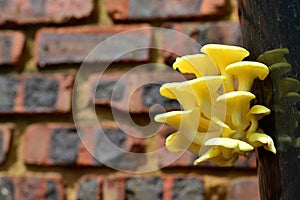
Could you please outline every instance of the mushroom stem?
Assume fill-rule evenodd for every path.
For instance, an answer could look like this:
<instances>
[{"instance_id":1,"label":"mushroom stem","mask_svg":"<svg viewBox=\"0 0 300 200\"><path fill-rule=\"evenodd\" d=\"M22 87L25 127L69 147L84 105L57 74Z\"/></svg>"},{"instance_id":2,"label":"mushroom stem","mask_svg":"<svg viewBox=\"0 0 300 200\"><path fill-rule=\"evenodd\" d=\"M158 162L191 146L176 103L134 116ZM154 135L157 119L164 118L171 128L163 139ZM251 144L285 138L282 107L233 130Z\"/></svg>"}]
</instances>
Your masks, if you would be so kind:
<instances>
[{"instance_id":1,"label":"mushroom stem","mask_svg":"<svg viewBox=\"0 0 300 200\"><path fill-rule=\"evenodd\" d=\"M249 124L250 123L246 121L246 115L248 112L250 108L250 101L255 98L255 95L249 92L245 91L234 91L222 95L217 98L217 101L225 101L227 106L227 111L228 109L231 113L231 117L232 123L235 127L236 128L240 130L245 130L245 129Z\"/></svg>"},{"instance_id":2,"label":"mushroom stem","mask_svg":"<svg viewBox=\"0 0 300 200\"><path fill-rule=\"evenodd\" d=\"M258 77L260 80L264 80L268 74L269 70L267 66L263 64L258 62L246 61L240 61L242 62L238 62L228 65L225 70L227 74L232 75L236 77L238 81L238 90L241 91L250 91L251 88L253 83L254 79Z\"/></svg>"}]
</instances>

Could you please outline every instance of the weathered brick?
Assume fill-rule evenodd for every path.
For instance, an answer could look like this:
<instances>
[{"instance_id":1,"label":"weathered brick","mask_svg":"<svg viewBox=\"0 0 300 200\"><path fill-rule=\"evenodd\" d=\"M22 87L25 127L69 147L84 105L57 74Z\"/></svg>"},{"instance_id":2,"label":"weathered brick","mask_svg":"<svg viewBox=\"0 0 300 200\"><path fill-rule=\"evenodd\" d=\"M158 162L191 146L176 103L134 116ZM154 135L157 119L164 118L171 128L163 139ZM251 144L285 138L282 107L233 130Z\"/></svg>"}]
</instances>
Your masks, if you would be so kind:
<instances>
[{"instance_id":1,"label":"weathered brick","mask_svg":"<svg viewBox=\"0 0 300 200\"><path fill-rule=\"evenodd\" d=\"M0 85L1 83L0 92L0 114L13 114L18 113L22 114L45 113L65 113L70 111L71 103L71 95L74 77L72 75L52 74L45 74L41 75L16 75L0 76Z\"/></svg>"},{"instance_id":2,"label":"weathered brick","mask_svg":"<svg viewBox=\"0 0 300 200\"><path fill-rule=\"evenodd\" d=\"M120 169L130 169L132 170L143 164L143 160L137 159L127 152L141 153L145 153L145 148L144 139L141 138L142 134L134 128L127 126L128 127L122 126L122 130L114 124L102 124L101 127L102 131L99 129L95 129L94 143L93 153L95 157L95 161L96 163L100 162L104 162L110 164L114 167ZM113 149L114 146L119 148L117 149ZM105 138L109 140L110 141L105 141Z\"/></svg>"},{"instance_id":3,"label":"weathered brick","mask_svg":"<svg viewBox=\"0 0 300 200\"><path fill-rule=\"evenodd\" d=\"M12 139L15 126L12 124L0 124L0 164L4 163L4 162L6 158L11 145L11 141Z\"/></svg>"},{"instance_id":4,"label":"weathered brick","mask_svg":"<svg viewBox=\"0 0 300 200\"><path fill-rule=\"evenodd\" d=\"M229 189L229 197L227 198L234 200L256 200L260 199L259 194L258 182L257 177L242 177L244 178L239 178L235 180L232 184Z\"/></svg>"},{"instance_id":5,"label":"weathered brick","mask_svg":"<svg viewBox=\"0 0 300 200\"><path fill-rule=\"evenodd\" d=\"M120 177L110 177L105 179L103 183L103 199L116 200L125 199L126 195L126 185L125 180L126 182L126 177L122 176L118 176Z\"/></svg>"},{"instance_id":6,"label":"weathered brick","mask_svg":"<svg viewBox=\"0 0 300 200\"><path fill-rule=\"evenodd\" d=\"M205 199L204 194L204 185L203 180L192 177L188 178L184 177L182 178L177 178L174 180L173 191L173 200L190 199L204 200Z\"/></svg>"},{"instance_id":7,"label":"weathered brick","mask_svg":"<svg viewBox=\"0 0 300 200\"><path fill-rule=\"evenodd\" d=\"M185 55L192 54L200 53L199 49L205 44L211 43L215 43L233 45L241 45L240 28L238 22L222 21L224 22L200 23L168 23L163 25L162 27L166 28L162 34L163 39L162 44L163 53L162 53L165 63L172 65L176 57Z\"/></svg>"},{"instance_id":8,"label":"weathered brick","mask_svg":"<svg viewBox=\"0 0 300 200\"><path fill-rule=\"evenodd\" d=\"M77 152L79 147L80 141L80 139L75 128L65 127L67 128L60 128L52 129L51 132L50 149L49 156L51 161L55 164L76 163L77 159Z\"/></svg>"},{"instance_id":9,"label":"weathered brick","mask_svg":"<svg viewBox=\"0 0 300 200\"><path fill-rule=\"evenodd\" d=\"M103 165L101 161L110 162L117 163L119 167L133 169L142 164L137 160L132 160L128 163L128 157L125 152L120 151L116 152L111 145L114 145L121 149L131 152L141 153L145 151L143 139L134 137L131 135L140 135L140 133L131 127L126 128L126 134L113 123L107 123L100 124L102 132L101 133L99 128L93 125L80 126L79 128L75 128L74 124L68 123L57 123L33 124L28 127L25 132L24 161L27 164L42 165L68 165L91 166L99 166ZM111 142L108 142L104 139L107 139ZM37 152L36 148L40 148Z\"/></svg>"},{"instance_id":10,"label":"weathered brick","mask_svg":"<svg viewBox=\"0 0 300 200\"><path fill-rule=\"evenodd\" d=\"M77 20L89 17L92 13L94 8L94 1L90 0L85 1L75 0L77 1L67 0L58 0L54 1L48 0L39 0L41 1L33 0L5 0L0 2L0 25L8 23L23 24L51 23L62 23L67 22L73 20Z\"/></svg>"},{"instance_id":11,"label":"weathered brick","mask_svg":"<svg viewBox=\"0 0 300 200\"><path fill-rule=\"evenodd\" d=\"M158 155L159 161L159 166L163 168L185 167L213 167L213 168L217 167L216 165L211 162L204 162L199 165L195 166L193 164L194 160L197 159L197 155L190 153L192 152L186 151L178 153L174 153L169 151L165 148L166 137L172 133L177 131L176 130L176 129L167 125L165 125L159 132L158 148L161 148L160 154ZM251 152L250 154L249 152L248 158L246 158L241 156L237 162L233 165L233 168L256 169L256 161L255 152Z\"/></svg>"},{"instance_id":12,"label":"weathered brick","mask_svg":"<svg viewBox=\"0 0 300 200\"><path fill-rule=\"evenodd\" d=\"M77 191L77 199L87 199L100 200L104 199L117 200L123 199L130 200L141 199L150 200L155 199L166 200L189 199L195 199L200 200L204 199L205 189L204 180L202 176L196 175L168 174L162 174L158 176L154 175L150 176L146 175L144 176L136 175L118 175L106 176L89 174L81 177L77 183L76 189Z\"/></svg>"},{"instance_id":13,"label":"weathered brick","mask_svg":"<svg viewBox=\"0 0 300 200\"><path fill-rule=\"evenodd\" d=\"M103 199L117 200L122 199L132 200L135 199L143 199L147 200L156 199L163 199L163 179L159 177L155 176L140 177L128 176L118 176L114 177L108 177L104 179L103 186Z\"/></svg>"},{"instance_id":14,"label":"weathered brick","mask_svg":"<svg viewBox=\"0 0 300 200\"><path fill-rule=\"evenodd\" d=\"M187 199L204 200L205 198L205 192L204 181L202 177L196 175L192 176L172 175L169 176L164 176L164 186L163 190L164 196L163 200L172 200Z\"/></svg>"},{"instance_id":15,"label":"weathered brick","mask_svg":"<svg viewBox=\"0 0 300 200\"><path fill-rule=\"evenodd\" d=\"M130 200L139 199L149 200L156 199L162 199L163 193L162 188L163 190L163 180L159 177L149 177L145 178L135 177L130 177L126 179L126 199Z\"/></svg>"},{"instance_id":16,"label":"weathered brick","mask_svg":"<svg viewBox=\"0 0 300 200\"><path fill-rule=\"evenodd\" d=\"M44 28L38 31L36 36L35 51L35 61L41 66L66 63L67 64L80 64L84 61L88 63L119 62L130 62L128 61L141 62L148 61L150 58L150 50L146 47L150 47L152 39L152 33L147 24L142 24L138 25L126 25L104 26L88 26L64 28ZM100 47L94 48L99 44L105 40L125 31L130 31L113 38L114 42L110 42L102 43Z\"/></svg>"},{"instance_id":17,"label":"weathered brick","mask_svg":"<svg viewBox=\"0 0 300 200\"><path fill-rule=\"evenodd\" d=\"M77 184L77 200L103 200L102 195L103 181L103 177L95 175L86 175L82 177L81 177Z\"/></svg>"},{"instance_id":18,"label":"weathered brick","mask_svg":"<svg viewBox=\"0 0 300 200\"><path fill-rule=\"evenodd\" d=\"M97 79L101 76L95 74L90 76L90 88L92 101L97 105L109 105L116 109L126 112L137 113L149 112L149 110L152 106L153 113L159 111L152 105L158 104L162 106L167 110L176 110L180 109L180 105L176 100L172 100L164 97L160 95L159 90L160 87L163 83L168 82L187 80L188 78L175 71L154 71L152 72L133 72L125 74L119 73L108 73L102 74L100 80Z\"/></svg>"},{"instance_id":19,"label":"weathered brick","mask_svg":"<svg viewBox=\"0 0 300 200\"><path fill-rule=\"evenodd\" d=\"M43 177L31 176L12 176L0 175L0 195L1 199L29 200L34 200L38 199L43 200L51 200L49 199L64 200L64 187L60 177L55 175L47 176Z\"/></svg>"},{"instance_id":20,"label":"weathered brick","mask_svg":"<svg viewBox=\"0 0 300 200\"><path fill-rule=\"evenodd\" d=\"M14 65L14 66L18 65L20 60L25 41L25 37L23 33L19 31L0 31L0 65ZM1 11L1 6L0 9Z\"/></svg>"},{"instance_id":21,"label":"weathered brick","mask_svg":"<svg viewBox=\"0 0 300 200\"><path fill-rule=\"evenodd\" d=\"M176 0L154 0L150 1L144 0L106 0L108 11L113 20L118 21L134 21L157 20L186 19L201 19L210 17L211 18L217 18L226 15L228 11L225 0L188 0L184 1Z\"/></svg>"}]
</instances>

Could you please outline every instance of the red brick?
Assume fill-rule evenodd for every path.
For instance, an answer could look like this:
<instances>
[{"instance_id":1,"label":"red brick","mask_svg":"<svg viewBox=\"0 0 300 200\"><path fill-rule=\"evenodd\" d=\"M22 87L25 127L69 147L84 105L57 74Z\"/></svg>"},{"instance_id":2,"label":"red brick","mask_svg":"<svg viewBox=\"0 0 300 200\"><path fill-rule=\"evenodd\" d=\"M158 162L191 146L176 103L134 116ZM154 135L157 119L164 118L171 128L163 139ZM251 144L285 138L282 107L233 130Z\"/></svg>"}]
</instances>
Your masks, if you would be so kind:
<instances>
[{"instance_id":1,"label":"red brick","mask_svg":"<svg viewBox=\"0 0 300 200\"><path fill-rule=\"evenodd\" d=\"M126 177L124 176L120 176L118 177L110 177L105 179L103 185L103 199L115 200L126 199L126 184L125 186Z\"/></svg>"},{"instance_id":2,"label":"red brick","mask_svg":"<svg viewBox=\"0 0 300 200\"><path fill-rule=\"evenodd\" d=\"M58 0L54 1L48 0L39 1L29 0L5 0L1 1L0 8L0 24L10 23L21 24L26 24L49 23L62 23L67 22L73 20L77 20L85 18L90 16L94 8L94 1L90 0L85 1L75 0L77 1L69 0Z\"/></svg>"},{"instance_id":3,"label":"red brick","mask_svg":"<svg viewBox=\"0 0 300 200\"><path fill-rule=\"evenodd\" d=\"M194 167L196 168L199 167L205 168L210 167L214 168L218 167L213 163L209 162L204 162L199 165L195 166L193 164L194 160L197 159L197 155L191 153L191 152L187 151L178 153L174 153L169 151L165 148L165 145L166 137L172 133L176 131L177 130L173 128L170 126L166 125L160 130L159 134L158 147L159 148L163 149L160 151L159 158L159 166L163 168ZM256 169L256 161L255 152L251 152L248 156L249 156L249 158L241 157L239 159L233 166L233 168Z\"/></svg>"},{"instance_id":4,"label":"red brick","mask_svg":"<svg viewBox=\"0 0 300 200\"><path fill-rule=\"evenodd\" d=\"M74 77L72 75L54 74L32 75L14 75L0 76L0 82L2 86L0 89L0 94L3 99L0 103L0 114L23 114L46 113L65 113L70 111L71 103L71 95Z\"/></svg>"},{"instance_id":5,"label":"red brick","mask_svg":"<svg viewBox=\"0 0 300 200\"><path fill-rule=\"evenodd\" d=\"M14 66L19 64L21 56L25 41L25 36L22 32L18 31L0 31L0 65L14 65Z\"/></svg>"},{"instance_id":6,"label":"red brick","mask_svg":"<svg viewBox=\"0 0 300 200\"><path fill-rule=\"evenodd\" d=\"M53 199L60 200L64 200L64 187L60 177L55 175L47 176L12 176L0 175L0 187L1 191L5 191L5 193L1 192L0 195L0 199L4 199L27 200L37 200L35 199L44 200Z\"/></svg>"},{"instance_id":7,"label":"red brick","mask_svg":"<svg viewBox=\"0 0 300 200\"><path fill-rule=\"evenodd\" d=\"M78 193L82 192L81 195L86 194L90 195L91 199L108 199L112 200L129 199L153 199L170 200L193 199L204 199L205 188L204 187L204 181L202 177L198 175L164 174L159 176L139 175L115 175L106 177L94 175L88 175L83 177L78 181L77 186L77 197L79 197ZM102 190L102 195L97 192ZM96 193L98 195L96 198Z\"/></svg>"},{"instance_id":8,"label":"red brick","mask_svg":"<svg viewBox=\"0 0 300 200\"><path fill-rule=\"evenodd\" d=\"M42 165L46 166L51 165L58 166L62 165L95 166L102 166L103 164L96 159L104 155L105 153L105 157L109 162L114 161L116 152L113 152L103 141L97 126L91 125L81 125L77 131L73 124L69 123L47 123L43 124L33 124L28 127L25 132L25 142L23 154L24 156L24 160L25 164ZM122 131L113 123L105 122L107 123L101 123L101 128L107 136L109 140L120 148L124 149L126 151L141 153L145 150L143 139L131 136L134 135L140 135L140 133L131 127L126 127L126 133ZM117 156L119 167L125 168L127 167L134 168L141 164L137 161L128 162L126 155L119 151ZM131 131L129 136L129 131Z\"/></svg>"},{"instance_id":9,"label":"red brick","mask_svg":"<svg viewBox=\"0 0 300 200\"><path fill-rule=\"evenodd\" d=\"M13 135L15 127L15 125L11 124L0 124L0 148L1 146L0 153L0 164L4 163L4 160L5 162L9 150L11 145L11 142Z\"/></svg>"},{"instance_id":10,"label":"red brick","mask_svg":"<svg viewBox=\"0 0 300 200\"><path fill-rule=\"evenodd\" d=\"M76 186L77 194L77 199L80 200L91 199L100 200L104 199L115 200L125 199L126 191L126 182L127 176L122 175L112 176L102 176L90 174L89 175L85 175L79 179Z\"/></svg>"},{"instance_id":11,"label":"red brick","mask_svg":"<svg viewBox=\"0 0 300 200\"><path fill-rule=\"evenodd\" d=\"M138 25L126 25L104 26L87 26L63 28L45 28L38 31L36 36L35 51L35 61L41 66L66 63L67 64L81 64L91 51L98 56L89 56L85 63L119 62L119 61L128 62L130 61L139 62L149 61L150 57L150 52L148 47L150 47L152 39L152 33L147 24L140 24ZM101 46L102 50L99 48L94 49L95 47L106 39L120 33L125 31L131 31L126 33L123 33L121 37L115 37L114 42L109 45ZM140 49L137 51L133 51L123 55L127 48L132 48L133 50ZM100 52L104 50L106 52Z\"/></svg>"},{"instance_id":12,"label":"red brick","mask_svg":"<svg viewBox=\"0 0 300 200\"><path fill-rule=\"evenodd\" d=\"M201 19L210 17L211 18L217 18L226 15L228 12L228 7L225 0L188 0L184 1L176 0L154 0L150 1L144 0L106 0L109 15L116 21L134 21L157 20L186 19Z\"/></svg>"},{"instance_id":13,"label":"red brick","mask_svg":"<svg viewBox=\"0 0 300 200\"><path fill-rule=\"evenodd\" d=\"M259 194L259 190L257 177L242 177L244 178L239 178L234 181L231 186L229 190L229 199L236 200L258 200L260 199Z\"/></svg>"},{"instance_id":14,"label":"red brick","mask_svg":"<svg viewBox=\"0 0 300 200\"><path fill-rule=\"evenodd\" d=\"M154 176L115 176L113 177L108 177L104 179L103 190L103 199L117 200L124 199L163 199L163 181L160 177Z\"/></svg>"},{"instance_id":15,"label":"red brick","mask_svg":"<svg viewBox=\"0 0 300 200\"><path fill-rule=\"evenodd\" d=\"M177 110L181 108L177 101L168 99L160 95L159 90L162 83L169 82L180 81L188 79L178 72L169 70L169 71L136 72L122 73L106 73L101 76L97 74L92 75L89 80L90 84L91 98L93 102L97 105L109 105L118 110L126 112L137 113L148 113L152 105L157 104L161 105L167 110ZM153 112L157 111L153 106ZM119 82L116 86L116 84L119 80Z\"/></svg>"},{"instance_id":16,"label":"red brick","mask_svg":"<svg viewBox=\"0 0 300 200\"><path fill-rule=\"evenodd\" d=\"M200 53L200 49L202 45L210 43L215 43L233 45L241 45L240 30L238 22L222 21L224 22L200 23L168 23L163 25L162 28L168 28L163 31L163 38L162 47L163 51L162 55L166 64L172 65L176 57L185 55L192 54ZM186 35L186 37L181 34L182 33ZM175 31L180 32L176 33Z\"/></svg>"},{"instance_id":17,"label":"red brick","mask_svg":"<svg viewBox=\"0 0 300 200\"><path fill-rule=\"evenodd\" d=\"M81 177L77 184L77 189L76 187L77 193L77 200L93 199L94 200L102 200L102 194L103 182L103 178L102 176L92 175L86 175L82 177Z\"/></svg>"}]
</instances>

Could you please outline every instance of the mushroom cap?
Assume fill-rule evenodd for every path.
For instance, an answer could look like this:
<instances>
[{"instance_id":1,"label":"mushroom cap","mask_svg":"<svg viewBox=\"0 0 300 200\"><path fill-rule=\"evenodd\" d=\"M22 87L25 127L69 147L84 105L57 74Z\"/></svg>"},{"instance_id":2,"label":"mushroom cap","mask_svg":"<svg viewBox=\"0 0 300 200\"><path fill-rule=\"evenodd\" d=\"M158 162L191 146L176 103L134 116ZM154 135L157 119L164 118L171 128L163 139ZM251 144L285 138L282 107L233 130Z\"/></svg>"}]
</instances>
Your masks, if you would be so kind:
<instances>
[{"instance_id":1,"label":"mushroom cap","mask_svg":"<svg viewBox=\"0 0 300 200\"><path fill-rule=\"evenodd\" d=\"M218 91L220 87L226 78L224 77L226 76L207 76L199 78L188 81L191 86L193 89L197 98L198 105L200 106L201 110L206 117L210 117L211 115L211 111L213 104L215 100L218 95Z\"/></svg>"},{"instance_id":2,"label":"mushroom cap","mask_svg":"<svg viewBox=\"0 0 300 200\"><path fill-rule=\"evenodd\" d=\"M257 120L259 120L266 115L269 115L271 111L267 107L260 105L254 105L254 107L253 105L248 113L246 118L248 119L251 115L255 115Z\"/></svg>"},{"instance_id":3,"label":"mushroom cap","mask_svg":"<svg viewBox=\"0 0 300 200\"><path fill-rule=\"evenodd\" d=\"M300 90L300 81L296 80L298 79L290 78L284 78L280 80L280 92L283 94L287 94L289 92L299 92Z\"/></svg>"},{"instance_id":4,"label":"mushroom cap","mask_svg":"<svg viewBox=\"0 0 300 200\"><path fill-rule=\"evenodd\" d=\"M247 135L247 137L249 141L253 146L257 147L262 146L267 150L273 152L275 155L276 153L276 149L274 145L274 143L271 137L263 133L255 133L255 132Z\"/></svg>"},{"instance_id":5,"label":"mushroom cap","mask_svg":"<svg viewBox=\"0 0 300 200\"><path fill-rule=\"evenodd\" d=\"M192 110L178 111L172 111L165 113L156 115L154 119L155 121L164 123L164 122L179 129L181 133L185 136L185 138L191 142L195 141L193 140L198 140L197 136L199 123L200 123L200 108L196 108Z\"/></svg>"},{"instance_id":6,"label":"mushroom cap","mask_svg":"<svg viewBox=\"0 0 300 200\"><path fill-rule=\"evenodd\" d=\"M194 161L194 165L197 165L202 162L207 161L211 161L215 163L216 165L221 166L232 166L236 161L239 157L239 153L233 150L229 150L224 148L220 146L215 146L205 153L200 157ZM224 151L226 152L226 156L224 155Z\"/></svg>"},{"instance_id":7,"label":"mushroom cap","mask_svg":"<svg viewBox=\"0 0 300 200\"><path fill-rule=\"evenodd\" d=\"M166 138L166 148L171 152L180 152L188 149L190 151L195 154L198 154L202 146L202 143L200 144L195 143L188 140L185 137L182 133L178 131L173 133ZM205 136L204 134L198 134L197 136L199 141L204 140Z\"/></svg>"},{"instance_id":8,"label":"mushroom cap","mask_svg":"<svg viewBox=\"0 0 300 200\"><path fill-rule=\"evenodd\" d=\"M245 101L247 102L251 102L249 101L255 98L255 95L250 92L246 91L234 91L232 92L226 93L222 95L220 95L217 99L217 101L225 101L229 104L232 104L233 107L234 105Z\"/></svg>"},{"instance_id":9,"label":"mushroom cap","mask_svg":"<svg viewBox=\"0 0 300 200\"><path fill-rule=\"evenodd\" d=\"M202 96L208 96L211 98L215 96L219 92L217 92L220 88L222 84L226 78L225 76L204 76L206 77L202 77L194 79L187 81L193 89L195 91L195 95L199 96L200 99L201 97Z\"/></svg>"},{"instance_id":10,"label":"mushroom cap","mask_svg":"<svg viewBox=\"0 0 300 200\"><path fill-rule=\"evenodd\" d=\"M212 75L216 75L220 74L219 70L218 69L209 57L208 55L202 54L196 54L194 55L188 55L176 58L176 60L173 65L173 69L176 70L178 69L181 73L191 73L196 75L196 77L208 76Z\"/></svg>"},{"instance_id":11,"label":"mushroom cap","mask_svg":"<svg viewBox=\"0 0 300 200\"><path fill-rule=\"evenodd\" d=\"M200 51L209 55L209 56L217 66L221 72L222 74L224 71L226 66L232 63L237 62L242 60L249 55L249 52L245 49L241 47L229 45L217 44L207 44L200 49Z\"/></svg>"},{"instance_id":12,"label":"mushroom cap","mask_svg":"<svg viewBox=\"0 0 300 200\"><path fill-rule=\"evenodd\" d=\"M290 92L285 96L284 95L283 100L285 100L285 102L292 105L292 104L296 104L296 103L300 102L300 94L299 94L296 92Z\"/></svg>"},{"instance_id":13,"label":"mushroom cap","mask_svg":"<svg viewBox=\"0 0 300 200\"><path fill-rule=\"evenodd\" d=\"M174 133L173 133L166 138L166 148L171 152L180 152L185 150L190 146L191 142L186 139L180 132L176 132Z\"/></svg>"},{"instance_id":14,"label":"mushroom cap","mask_svg":"<svg viewBox=\"0 0 300 200\"><path fill-rule=\"evenodd\" d=\"M229 149L237 149L241 151L250 151L254 149L253 146L252 146L246 142L236 139L229 138L225 138L215 137L217 138L212 138L206 141L205 144L205 145L210 146L222 146Z\"/></svg>"},{"instance_id":15,"label":"mushroom cap","mask_svg":"<svg viewBox=\"0 0 300 200\"><path fill-rule=\"evenodd\" d=\"M268 68L265 64L257 62L249 61L241 61L239 62L233 63L228 65L225 70L226 73L230 75L236 75L234 76L243 75L243 77L247 77L246 76L253 78L259 77L259 79L264 80L268 74L269 73L269 69Z\"/></svg>"},{"instance_id":16,"label":"mushroom cap","mask_svg":"<svg viewBox=\"0 0 300 200\"><path fill-rule=\"evenodd\" d=\"M282 63L276 63L270 66L269 68L271 77L277 77L282 75L290 71L292 67L291 68L291 64L287 63L280 62Z\"/></svg>"},{"instance_id":17,"label":"mushroom cap","mask_svg":"<svg viewBox=\"0 0 300 200\"><path fill-rule=\"evenodd\" d=\"M260 55L257 59L257 61L261 62L269 66L274 64L276 63L283 62L287 62L284 56L284 55L289 53L289 50L286 48L278 48L273 50L267 51Z\"/></svg>"},{"instance_id":18,"label":"mushroom cap","mask_svg":"<svg viewBox=\"0 0 300 200\"><path fill-rule=\"evenodd\" d=\"M156 115L154 118L155 121L163 123L166 123L179 129L181 129L181 126L185 127L185 123L191 124L195 124L194 121L191 121L190 118L193 118L195 121L198 117L198 121L200 121L200 109L198 108L196 108L192 110L176 111L172 111ZM197 126L198 128L198 125ZM197 131L197 128L196 129Z\"/></svg>"},{"instance_id":19,"label":"mushroom cap","mask_svg":"<svg viewBox=\"0 0 300 200\"><path fill-rule=\"evenodd\" d=\"M181 105L182 105L185 110L191 109L197 106L198 106L197 97L196 99L195 93L193 89L190 84L186 81L182 82L176 82L163 84L160 88L160 93L161 95L170 99L177 99Z\"/></svg>"}]
</instances>

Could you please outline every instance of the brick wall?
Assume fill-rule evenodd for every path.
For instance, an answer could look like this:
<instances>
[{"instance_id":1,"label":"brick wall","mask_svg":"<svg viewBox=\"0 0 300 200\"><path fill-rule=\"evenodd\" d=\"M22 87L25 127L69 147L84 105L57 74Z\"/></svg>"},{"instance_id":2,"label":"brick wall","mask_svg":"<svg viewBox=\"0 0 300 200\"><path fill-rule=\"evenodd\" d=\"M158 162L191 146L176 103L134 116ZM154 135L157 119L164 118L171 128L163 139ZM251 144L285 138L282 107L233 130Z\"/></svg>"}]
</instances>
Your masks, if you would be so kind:
<instances>
[{"instance_id":1,"label":"brick wall","mask_svg":"<svg viewBox=\"0 0 300 200\"><path fill-rule=\"evenodd\" d=\"M236 1L212 0L78 0L35 1L31 0L1 0L0 5L0 143L0 199L84 200L161 199L165 200L194 199L258 199L255 157L253 152L248 159L241 158L232 168L219 168L210 163L204 163L200 166L193 166L194 155L188 152L181 154L170 153L164 147L164 142L167 135L174 131L172 127L161 127L152 122L154 114L163 110L152 105L159 104L166 110L180 109L180 105L159 95L159 86L165 82L177 81L189 78L171 70L170 66L178 55L198 53L201 45L208 43L241 44L237 12Z\"/></svg>"}]
</instances>

